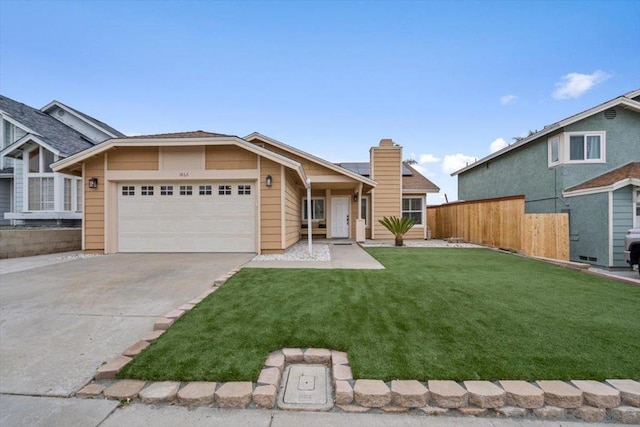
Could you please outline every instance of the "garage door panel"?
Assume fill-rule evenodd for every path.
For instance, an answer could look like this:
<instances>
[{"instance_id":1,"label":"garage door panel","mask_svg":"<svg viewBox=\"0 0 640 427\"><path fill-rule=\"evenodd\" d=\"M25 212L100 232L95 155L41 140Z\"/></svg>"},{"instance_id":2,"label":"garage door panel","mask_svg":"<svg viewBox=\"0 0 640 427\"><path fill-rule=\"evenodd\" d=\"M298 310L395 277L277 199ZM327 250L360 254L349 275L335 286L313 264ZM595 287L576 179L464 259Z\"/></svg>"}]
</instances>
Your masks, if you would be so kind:
<instances>
[{"instance_id":1,"label":"garage door panel","mask_svg":"<svg viewBox=\"0 0 640 427\"><path fill-rule=\"evenodd\" d=\"M239 185L250 185L255 188L253 183L232 183L232 195L218 195L216 184L212 195L198 195L198 185L192 184L194 195L179 195L180 184L168 184L174 187L174 195L160 195L160 185L155 184L155 194L151 196L141 194L141 185L149 186L153 184L122 184L118 186L118 251L123 252L256 252L256 210L255 195L239 195L237 189ZM123 195L122 186L135 187L134 195Z\"/></svg>"}]
</instances>

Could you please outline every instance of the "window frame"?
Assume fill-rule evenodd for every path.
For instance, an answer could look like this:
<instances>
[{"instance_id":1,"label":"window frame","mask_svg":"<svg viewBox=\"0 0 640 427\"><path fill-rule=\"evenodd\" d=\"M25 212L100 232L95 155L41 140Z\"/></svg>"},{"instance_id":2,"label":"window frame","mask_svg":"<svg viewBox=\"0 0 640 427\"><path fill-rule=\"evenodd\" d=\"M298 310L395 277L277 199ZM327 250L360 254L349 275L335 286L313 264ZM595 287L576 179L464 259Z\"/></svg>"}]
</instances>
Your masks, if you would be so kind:
<instances>
[{"instance_id":1,"label":"window frame","mask_svg":"<svg viewBox=\"0 0 640 427\"><path fill-rule=\"evenodd\" d=\"M326 201L324 197L311 197L311 206L312 216L311 221L324 221L326 218ZM323 205L322 210L322 214L323 214L322 218L314 218L315 209L314 206L316 201L321 201ZM302 212L302 221L308 221L308 219L305 215L305 209L307 209L307 199L306 196L303 200L303 206L301 210Z\"/></svg>"},{"instance_id":2,"label":"window frame","mask_svg":"<svg viewBox=\"0 0 640 427\"><path fill-rule=\"evenodd\" d=\"M366 228L370 228L370 223L369 202L369 197L367 196L361 196L361 204L360 208L361 210L361 214L360 219L364 219L365 221L365 226ZM363 210L362 203L363 201L365 205Z\"/></svg>"},{"instance_id":3,"label":"window frame","mask_svg":"<svg viewBox=\"0 0 640 427\"><path fill-rule=\"evenodd\" d=\"M566 157L562 163L569 164L602 163L606 162L606 131L578 131L574 132L564 132L564 153ZM570 160L571 137L575 137L577 136L581 136L583 140L583 148L584 152L583 159ZM598 136L600 139L600 157L596 159L587 159L587 146L588 140L586 138L590 136Z\"/></svg>"},{"instance_id":4,"label":"window frame","mask_svg":"<svg viewBox=\"0 0 640 427\"><path fill-rule=\"evenodd\" d=\"M562 163L562 148L561 137L559 134L548 139L548 162L549 166L554 166L558 165ZM558 159L554 161L552 155L553 157L553 145L554 141L557 145L556 150L557 148Z\"/></svg>"},{"instance_id":5,"label":"window frame","mask_svg":"<svg viewBox=\"0 0 640 427\"><path fill-rule=\"evenodd\" d=\"M414 199L420 200L421 207L420 208L420 214L421 218L419 224L417 221L414 225L414 227L424 227L425 215L425 197L423 196L408 195L406 196L403 195L401 205L401 217L405 217L405 213L414 213L419 211L413 209L405 210L403 205L406 198L407 200Z\"/></svg>"},{"instance_id":6,"label":"window frame","mask_svg":"<svg viewBox=\"0 0 640 427\"><path fill-rule=\"evenodd\" d=\"M251 193L252 189L250 184L239 184L237 190L237 194L240 195L251 195Z\"/></svg>"},{"instance_id":7,"label":"window frame","mask_svg":"<svg viewBox=\"0 0 640 427\"><path fill-rule=\"evenodd\" d=\"M218 195L221 196L228 196L232 195L232 186L227 184L222 184L218 185Z\"/></svg>"}]
</instances>

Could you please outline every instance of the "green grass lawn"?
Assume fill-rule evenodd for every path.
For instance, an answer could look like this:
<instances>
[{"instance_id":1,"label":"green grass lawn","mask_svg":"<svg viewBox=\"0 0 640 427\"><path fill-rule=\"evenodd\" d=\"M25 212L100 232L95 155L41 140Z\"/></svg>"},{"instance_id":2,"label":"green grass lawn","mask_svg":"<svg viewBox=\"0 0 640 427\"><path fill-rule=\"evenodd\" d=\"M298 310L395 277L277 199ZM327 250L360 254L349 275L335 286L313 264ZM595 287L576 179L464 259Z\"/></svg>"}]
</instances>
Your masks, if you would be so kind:
<instances>
[{"instance_id":1,"label":"green grass lawn","mask_svg":"<svg viewBox=\"0 0 640 427\"><path fill-rule=\"evenodd\" d=\"M481 249L377 248L367 250L386 266L386 270L243 269L216 292L182 317L170 329L125 367L119 377L153 380L215 381L256 380L269 352L286 347L319 347L347 351L355 378L485 380L508 379L573 379L640 378L640 288L512 255Z\"/></svg>"}]
</instances>

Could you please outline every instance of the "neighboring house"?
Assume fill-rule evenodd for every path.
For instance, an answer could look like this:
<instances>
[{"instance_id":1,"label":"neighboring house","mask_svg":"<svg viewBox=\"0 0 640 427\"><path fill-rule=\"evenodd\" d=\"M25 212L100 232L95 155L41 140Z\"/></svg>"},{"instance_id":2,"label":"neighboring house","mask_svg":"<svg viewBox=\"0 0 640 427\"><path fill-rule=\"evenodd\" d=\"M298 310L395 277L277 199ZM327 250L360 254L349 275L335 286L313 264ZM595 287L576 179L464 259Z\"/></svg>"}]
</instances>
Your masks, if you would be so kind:
<instances>
[{"instance_id":1,"label":"neighboring house","mask_svg":"<svg viewBox=\"0 0 640 427\"><path fill-rule=\"evenodd\" d=\"M91 147L107 139L126 136L105 124L55 100L39 110L0 95L0 225L66 225L79 226L82 216L82 178L78 176L53 172L50 165L54 162Z\"/></svg>"},{"instance_id":2,"label":"neighboring house","mask_svg":"<svg viewBox=\"0 0 640 427\"><path fill-rule=\"evenodd\" d=\"M85 196L83 246L85 250L109 253L120 252L239 252L280 253L310 233L317 238L357 238L389 239L393 236L377 222L384 216L412 216L418 221L406 238L426 239L426 194L440 191L436 186L402 161L402 148L386 138L370 150L370 163L332 163L257 133L243 137L196 131L189 132L112 139L53 164L54 171L85 178ZM88 183L95 183L97 188L89 188Z\"/></svg>"},{"instance_id":3,"label":"neighboring house","mask_svg":"<svg viewBox=\"0 0 640 427\"><path fill-rule=\"evenodd\" d=\"M627 267L623 257L625 232L631 227L640 225L640 90L636 90L553 124L521 140L454 173L458 178L458 199L473 200L514 195L525 195L526 213L568 213L570 230L570 259L603 267Z\"/></svg>"}]
</instances>

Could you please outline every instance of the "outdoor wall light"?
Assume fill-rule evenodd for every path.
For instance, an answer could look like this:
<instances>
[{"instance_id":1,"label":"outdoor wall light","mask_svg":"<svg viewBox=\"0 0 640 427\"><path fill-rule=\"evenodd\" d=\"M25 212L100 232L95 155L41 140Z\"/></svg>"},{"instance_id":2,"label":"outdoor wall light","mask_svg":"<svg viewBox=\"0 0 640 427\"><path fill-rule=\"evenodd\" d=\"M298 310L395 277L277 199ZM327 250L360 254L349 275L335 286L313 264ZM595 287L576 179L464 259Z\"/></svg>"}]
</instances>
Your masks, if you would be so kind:
<instances>
[{"instance_id":1,"label":"outdoor wall light","mask_svg":"<svg viewBox=\"0 0 640 427\"><path fill-rule=\"evenodd\" d=\"M88 184L89 188L93 189L97 189L98 185L98 178L96 177L91 177L88 182Z\"/></svg>"},{"instance_id":2,"label":"outdoor wall light","mask_svg":"<svg viewBox=\"0 0 640 427\"><path fill-rule=\"evenodd\" d=\"M272 177L271 175L267 175L266 178L266 185L267 187L271 187L272 185Z\"/></svg>"},{"instance_id":3,"label":"outdoor wall light","mask_svg":"<svg viewBox=\"0 0 640 427\"><path fill-rule=\"evenodd\" d=\"M358 200L359 193L355 193L353 197L353 201L355 202L359 201Z\"/></svg>"}]
</instances>

